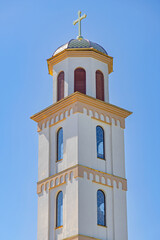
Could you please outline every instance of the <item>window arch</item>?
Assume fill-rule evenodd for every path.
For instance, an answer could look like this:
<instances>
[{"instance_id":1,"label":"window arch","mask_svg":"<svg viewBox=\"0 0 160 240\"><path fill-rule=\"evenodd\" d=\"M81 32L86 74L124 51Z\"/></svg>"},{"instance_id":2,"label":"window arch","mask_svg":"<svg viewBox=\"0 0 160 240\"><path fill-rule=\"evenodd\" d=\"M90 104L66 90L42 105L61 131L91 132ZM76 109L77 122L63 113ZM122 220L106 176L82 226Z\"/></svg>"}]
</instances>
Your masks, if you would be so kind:
<instances>
[{"instance_id":1,"label":"window arch","mask_svg":"<svg viewBox=\"0 0 160 240\"><path fill-rule=\"evenodd\" d=\"M102 72L98 70L96 72L96 98L101 100L104 101L104 76Z\"/></svg>"},{"instance_id":2,"label":"window arch","mask_svg":"<svg viewBox=\"0 0 160 240\"><path fill-rule=\"evenodd\" d=\"M64 72L62 72L64 71L60 72L57 78L57 101L58 101L64 98Z\"/></svg>"},{"instance_id":3,"label":"window arch","mask_svg":"<svg viewBox=\"0 0 160 240\"><path fill-rule=\"evenodd\" d=\"M106 226L106 206L105 195L103 191L102 190L98 190L97 193L97 224L102 226Z\"/></svg>"},{"instance_id":4,"label":"window arch","mask_svg":"<svg viewBox=\"0 0 160 240\"><path fill-rule=\"evenodd\" d=\"M63 128L60 128L57 133L57 161L64 159L63 158Z\"/></svg>"},{"instance_id":5,"label":"window arch","mask_svg":"<svg viewBox=\"0 0 160 240\"><path fill-rule=\"evenodd\" d=\"M57 196L56 201L56 227L64 226L63 225L63 193L64 192L60 191Z\"/></svg>"},{"instance_id":6,"label":"window arch","mask_svg":"<svg viewBox=\"0 0 160 240\"><path fill-rule=\"evenodd\" d=\"M86 71L82 68L77 68L76 70L75 68L74 75L74 92L78 91L84 94L86 94Z\"/></svg>"},{"instance_id":7,"label":"window arch","mask_svg":"<svg viewBox=\"0 0 160 240\"><path fill-rule=\"evenodd\" d=\"M97 149L97 157L103 159L105 159L105 155L104 142L104 131L102 127L98 126L96 128L96 133Z\"/></svg>"}]
</instances>

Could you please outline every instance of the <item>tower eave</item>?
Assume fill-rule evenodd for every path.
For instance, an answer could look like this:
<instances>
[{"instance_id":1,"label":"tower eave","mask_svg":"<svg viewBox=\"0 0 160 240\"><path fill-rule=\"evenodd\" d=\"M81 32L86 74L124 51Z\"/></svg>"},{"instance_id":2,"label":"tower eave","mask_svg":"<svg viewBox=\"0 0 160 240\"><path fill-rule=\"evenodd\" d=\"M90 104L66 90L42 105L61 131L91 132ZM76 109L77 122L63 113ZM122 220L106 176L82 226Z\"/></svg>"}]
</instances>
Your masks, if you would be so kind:
<instances>
[{"instance_id":1,"label":"tower eave","mask_svg":"<svg viewBox=\"0 0 160 240\"><path fill-rule=\"evenodd\" d=\"M98 114L101 115L105 115L107 112L110 116L110 118L115 118L121 122L121 127L125 129L125 125L124 121L128 116L132 114L132 112L108 103L102 101L84 94L77 92L76 92L68 96L61 100L53 104L39 112L30 117L32 118L31 119L38 123L41 123L41 126L44 121L46 122L50 122L49 124L52 125L51 123L51 119L54 117L58 115L60 120L60 115L63 114L63 118L65 118L64 116L66 111L70 111L72 107L74 113L79 112L83 113L84 108L88 109L88 116L89 114L89 110L100 113Z\"/></svg>"},{"instance_id":2,"label":"tower eave","mask_svg":"<svg viewBox=\"0 0 160 240\"><path fill-rule=\"evenodd\" d=\"M98 60L107 64L108 64L108 72L109 74L113 72L113 57L107 55L95 49L91 48L75 48L73 49L66 49L59 53L51 57L52 58L47 59L48 69L49 74L53 76L53 66L65 59L69 57L90 57Z\"/></svg>"}]
</instances>

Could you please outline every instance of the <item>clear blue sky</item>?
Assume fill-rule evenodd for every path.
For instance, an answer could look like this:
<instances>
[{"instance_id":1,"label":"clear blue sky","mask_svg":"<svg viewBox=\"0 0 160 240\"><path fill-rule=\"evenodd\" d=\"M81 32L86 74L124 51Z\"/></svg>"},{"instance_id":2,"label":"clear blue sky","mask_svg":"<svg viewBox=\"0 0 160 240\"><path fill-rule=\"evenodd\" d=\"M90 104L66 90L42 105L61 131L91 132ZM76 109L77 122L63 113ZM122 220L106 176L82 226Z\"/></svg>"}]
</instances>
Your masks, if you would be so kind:
<instances>
[{"instance_id":1,"label":"clear blue sky","mask_svg":"<svg viewBox=\"0 0 160 240\"><path fill-rule=\"evenodd\" d=\"M101 44L114 59L114 71L109 77L110 103L125 108L134 112L126 121L125 139L126 161L126 173L128 181L127 205L128 211L128 228L129 240L143 240L160 239L160 183L159 179L160 161L160 130L160 114L159 110L160 96L160 59L160 1L156 0L111 0L100 0L96 1L86 0L77 1L37 0L0 0L0 66L1 92L0 96L1 124L1 148L0 152L1 160L0 175L1 183L0 206L0 238L7 240L35 240L37 232L37 203L36 186L38 167L38 136L36 130L36 124L30 119L31 115L52 104L52 78L48 73L46 59L50 57L56 48L71 39L77 37L77 28L72 23L77 17L78 9L87 14L87 18L82 22L82 35L86 38Z\"/></svg>"}]
</instances>

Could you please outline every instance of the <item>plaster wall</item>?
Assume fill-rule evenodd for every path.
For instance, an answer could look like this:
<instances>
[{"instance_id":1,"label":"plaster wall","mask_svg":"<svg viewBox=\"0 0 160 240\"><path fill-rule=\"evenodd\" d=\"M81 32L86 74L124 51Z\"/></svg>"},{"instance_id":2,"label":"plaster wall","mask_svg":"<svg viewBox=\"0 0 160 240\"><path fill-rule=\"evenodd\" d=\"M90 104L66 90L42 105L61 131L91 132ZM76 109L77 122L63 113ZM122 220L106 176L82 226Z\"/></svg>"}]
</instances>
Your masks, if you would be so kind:
<instances>
[{"instance_id":1,"label":"plaster wall","mask_svg":"<svg viewBox=\"0 0 160 240\"><path fill-rule=\"evenodd\" d=\"M103 122L98 119L93 119L91 114L88 116L84 108L84 114L78 113L72 114L63 121L59 122L51 127L42 130L39 134L39 177L38 179L39 181L47 177L55 174L73 166L77 164L83 165L94 169L125 178L125 171L124 148L124 131L119 125L115 126L113 121L112 125ZM105 160L97 158L96 128L99 124L104 130L105 156ZM57 131L62 127L63 129L63 160L57 162Z\"/></svg>"},{"instance_id":2,"label":"plaster wall","mask_svg":"<svg viewBox=\"0 0 160 240\"><path fill-rule=\"evenodd\" d=\"M38 160L38 181L42 180L43 179L48 177L49 175L49 144L49 131L50 133L49 126L39 133L39 143Z\"/></svg>"},{"instance_id":3,"label":"plaster wall","mask_svg":"<svg viewBox=\"0 0 160 240\"><path fill-rule=\"evenodd\" d=\"M101 122L97 120L91 118L91 116L87 116L86 114L79 114L79 120L78 127L79 129L78 134L79 138L78 145L78 161L80 165L88 166L88 167L96 169L100 171L111 173L112 173L111 164L111 157L110 136L110 125ZM97 153L96 132L96 127L97 125L101 126L104 130L105 136L105 160L97 158Z\"/></svg>"},{"instance_id":4,"label":"plaster wall","mask_svg":"<svg viewBox=\"0 0 160 240\"><path fill-rule=\"evenodd\" d=\"M113 123L111 127L112 135L112 149L113 167L113 173L114 175L119 176L125 178L125 162L124 145L124 130L122 128L118 127L116 127Z\"/></svg>"},{"instance_id":5,"label":"plaster wall","mask_svg":"<svg viewBox=\"0 0 160 240\"><path fill-rule=\"evenodd\" d=\"M121 184L118 189L115 182L113 187L106 186L101 183L96 183L92 182L93 176L90 176L90 179L87 179L87 173L84 172L84 176L81 178L74 178L72 174L70 181L66 175L66 183L52 189L48 192L48 186L46 191L43 189L42 193L38 197L38 240L60 240L74 236L78 234L103 240L118 240L120 239L127 240L127 223L126 200L126 191L122 190ZM105 194L106 206L106 227L101 226L97 225L97 192L100 188ZM59 191L63 191L63 227L56 229L56 198Z\"/></svg>"},{"instance_id":6,"label":"plaster wall","mask_svg":"<svg viewBox=\"0 0 160 240\"><path fill-rule=\"evenodd\" d=\"M97 238L103 240L109 239L108 238L108 230L106 227L98 226L97 223L97 191L99 188L103 190L106 195L107 191L107 187L103 186L99 186L96 184L92 183L92 181L87 179L86 174L84 179L79 179L79 197L78 208L79 230L79 234L85 235L91 237ZM109 200L109 198L106 199ZM108 210L111 211L111 209ZM112 219L108 220L111 221L111 220Z\"/></svg>"},{"instance_id":7,"label":"plaster wall","mask_svg":"<svg viewBox=\"0 0 160 240\"><path fill-rule=\"evenodd\" d=\"M71 114L70 118L66 116L66 119L63 121L58 123L50 128L50 176L62 171L75 165L78 164L78 115L76 114ZM63 129L63 160L59 161L57 161L57 131L62 127Z\"/></svg>"},{"instance_id":8,"label":"plaster wall","mask_svg":"<svg viewBox=\"0 0 160 240\"><path fill-rule=\"evenodd\" d=\"M64 71L64 78L65 82L64 87L64 95L65 97L73 93L74 91L74 71L75 69L80 67L85 69L86 73L86 94L92 97L96 98L96 76L95 74L97 70L99 70L103 73L104 77L104 90L105 102L109 102L108 81L108 64L102 62L93 58L89 57L83 57L79 58L77 57L70 58L72 57L70 57L53 66L53 102L54 104L57 100L57 78L58 74L62 71Z\"/></svg>"},{"instance_id":9,"label":"plaster wall","mask_svg":"<svg viewBox=\"0 0 160 240\"><path fill-rule=\"evenodd\" d=\"M126 192L121 189L117 189L117 187L112 188L105 186L101 184L94 183L90 180L87 179L87 175L85 175L84 178L78 179L78 187L79 187L78 191L79 195L78 202L78 210L79 234L85 235L91 237L103 240L121 240L119 239L127 240L127 225L126 202ZM106 227L101 226L97 225L97 192L100 188L105 194L106 204Z\"/></svg>"},{"instance_id":10,"label":"plaster wall","mask_svg":"<svg viewBox=\"0 0 160 240\"><path fill-rule=\"evenodd\" d=\"M66 179L67 183L51 190L50 193L50 212L49 210L50 216L49 215L50 222L49 226L50 225L49 229L50 233L49 236L49 240L61 240L68 237L73 236L78 234L78 179L73 178L73 176L71 176L71 180ZM56 207L56 198L59 191L63 191L63 227L61 228L56 229L56 211L55 213Z\"/></svg>"},{"instance_id":11,"label":"plaster wall","mask_svg":"<svg viewBox=\"0 0 160 240\"><path fill-rule=\"evenodd\" d=\"M117 189L115 185L113 189L114 207L114 224L115 240L121 239L126 240L128 240L127 223L127 210L126 195L126 191L122 191L121 189Z\"/></svg>"},{"instance_id":12,"label":"plaster wall","mask_svg":"<svg viewBox=\"0 0 160 240\"><path fill-rule=\"evenodd\" d=\"M49 232L49 190L45 191L44 188L43 189L42 193L38 195L38 218L37 235L37 240L48 240Z\"/></svg>"},{"instance_id":13,"label":"plaster wall","mask_svg":"<svg viewBox=\"0 0 160 240\"><path fill-rule=\"evenodd\" d=\"M118 176L125 178L125 171L124 148L124 131L118 124L116 127L113 120L112 125L103 122L98 119L94 119L86 114L79 114L78 123L78 163L85 166L92 168ZM97 158L96 128L99 124L104 130L105 157L105 160Z\"/></svg>"},{"instance_id":14,"label":"plaster wall","mask_svg":"<svg viewBox=\"0 0 160 240\"><path fill-rule=\"evenodd\" d=\"M126 192L121 189L113 188L92 182L92 180L88 180L86 175L84 173L84 178L75 178L71 177L71 181L67 180L67 184L63 184L48 191L43 191L38 197L38 240L61 240L68 237L80 234L93 237L104 240L118 240L120 239L127 240L127 228L126 205ZM100 171L124 177L124 131L118 124L116 127L113 120L112 125L105 123L100 119L93 119L90 111L88 116L85 108L83 113L73 113L72 110L70 116L66 115L66 119L57 123L50 127L44 128L39 134L39 180L55 174L77 164L83 165ZM106 218L107 228L101 226L97 226L97 190L99 189L103 190L106 196ZM63 215L64 223L63 228L55 229L55 224L56 216L55 212L56 206L56 196L59 191L63 191L63 199L64 203L63 208ZM105 136L105 160L99 159L97 158L96 135L96 125L103 127ZM56 162L57 148L57 132L60 127L63 127L63 148L64 152L62 161Z\"/></svg>"}]
</instances>

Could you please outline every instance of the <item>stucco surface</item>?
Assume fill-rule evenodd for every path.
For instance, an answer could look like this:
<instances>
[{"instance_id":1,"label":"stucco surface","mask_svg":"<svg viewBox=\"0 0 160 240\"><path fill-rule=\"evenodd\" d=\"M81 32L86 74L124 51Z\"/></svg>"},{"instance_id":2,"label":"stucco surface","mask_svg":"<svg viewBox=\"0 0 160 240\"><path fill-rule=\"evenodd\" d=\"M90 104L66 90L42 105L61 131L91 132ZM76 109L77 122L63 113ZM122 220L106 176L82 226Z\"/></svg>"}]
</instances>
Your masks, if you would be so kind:
<instances>
[{"instance_id":1,"label":"stucco surface","mask_svg":"<svg viewBox=\"0 0 160 240\"><path fill-rule=\"evenodd\" d=\"M102 240L118 240L120 239L127 240L126 192L121 187L118 189L116 183L113 188L102 184L97 178L95 183L92 181L92 177L87 178L87 173L82 177L73 178L75 177L73 175L66 179L66 184L61 184L50 190L48 190L48 186L44 187L42 191L38 196L38 240L61 240L78 234ZM98 119L93 119L91 115L87 115L85 109L83 113L75 113L71 112L70 116L63 121L49 127L44 128L39 134L39 181L46 177L56 174L78 164L103 172L116 175L120 177L125 177L124 144L124 130L118 125L116 126L113 121L112 125L103 122ZM104 191L106 198L106 219L107 227L97 226L97 207L96 202L97 192L98 188ZM96 125L103 127L105 134L105 160L99 159L97 158L96 149ZM63 191L63 228L55 229L56 210L56 196L59 191ZM60 127L63 127L63 139L64 145L63 160L59 162L56 162L56 153L57 145L56 136L57 132Z\"/></svg>"}]
</instances>

